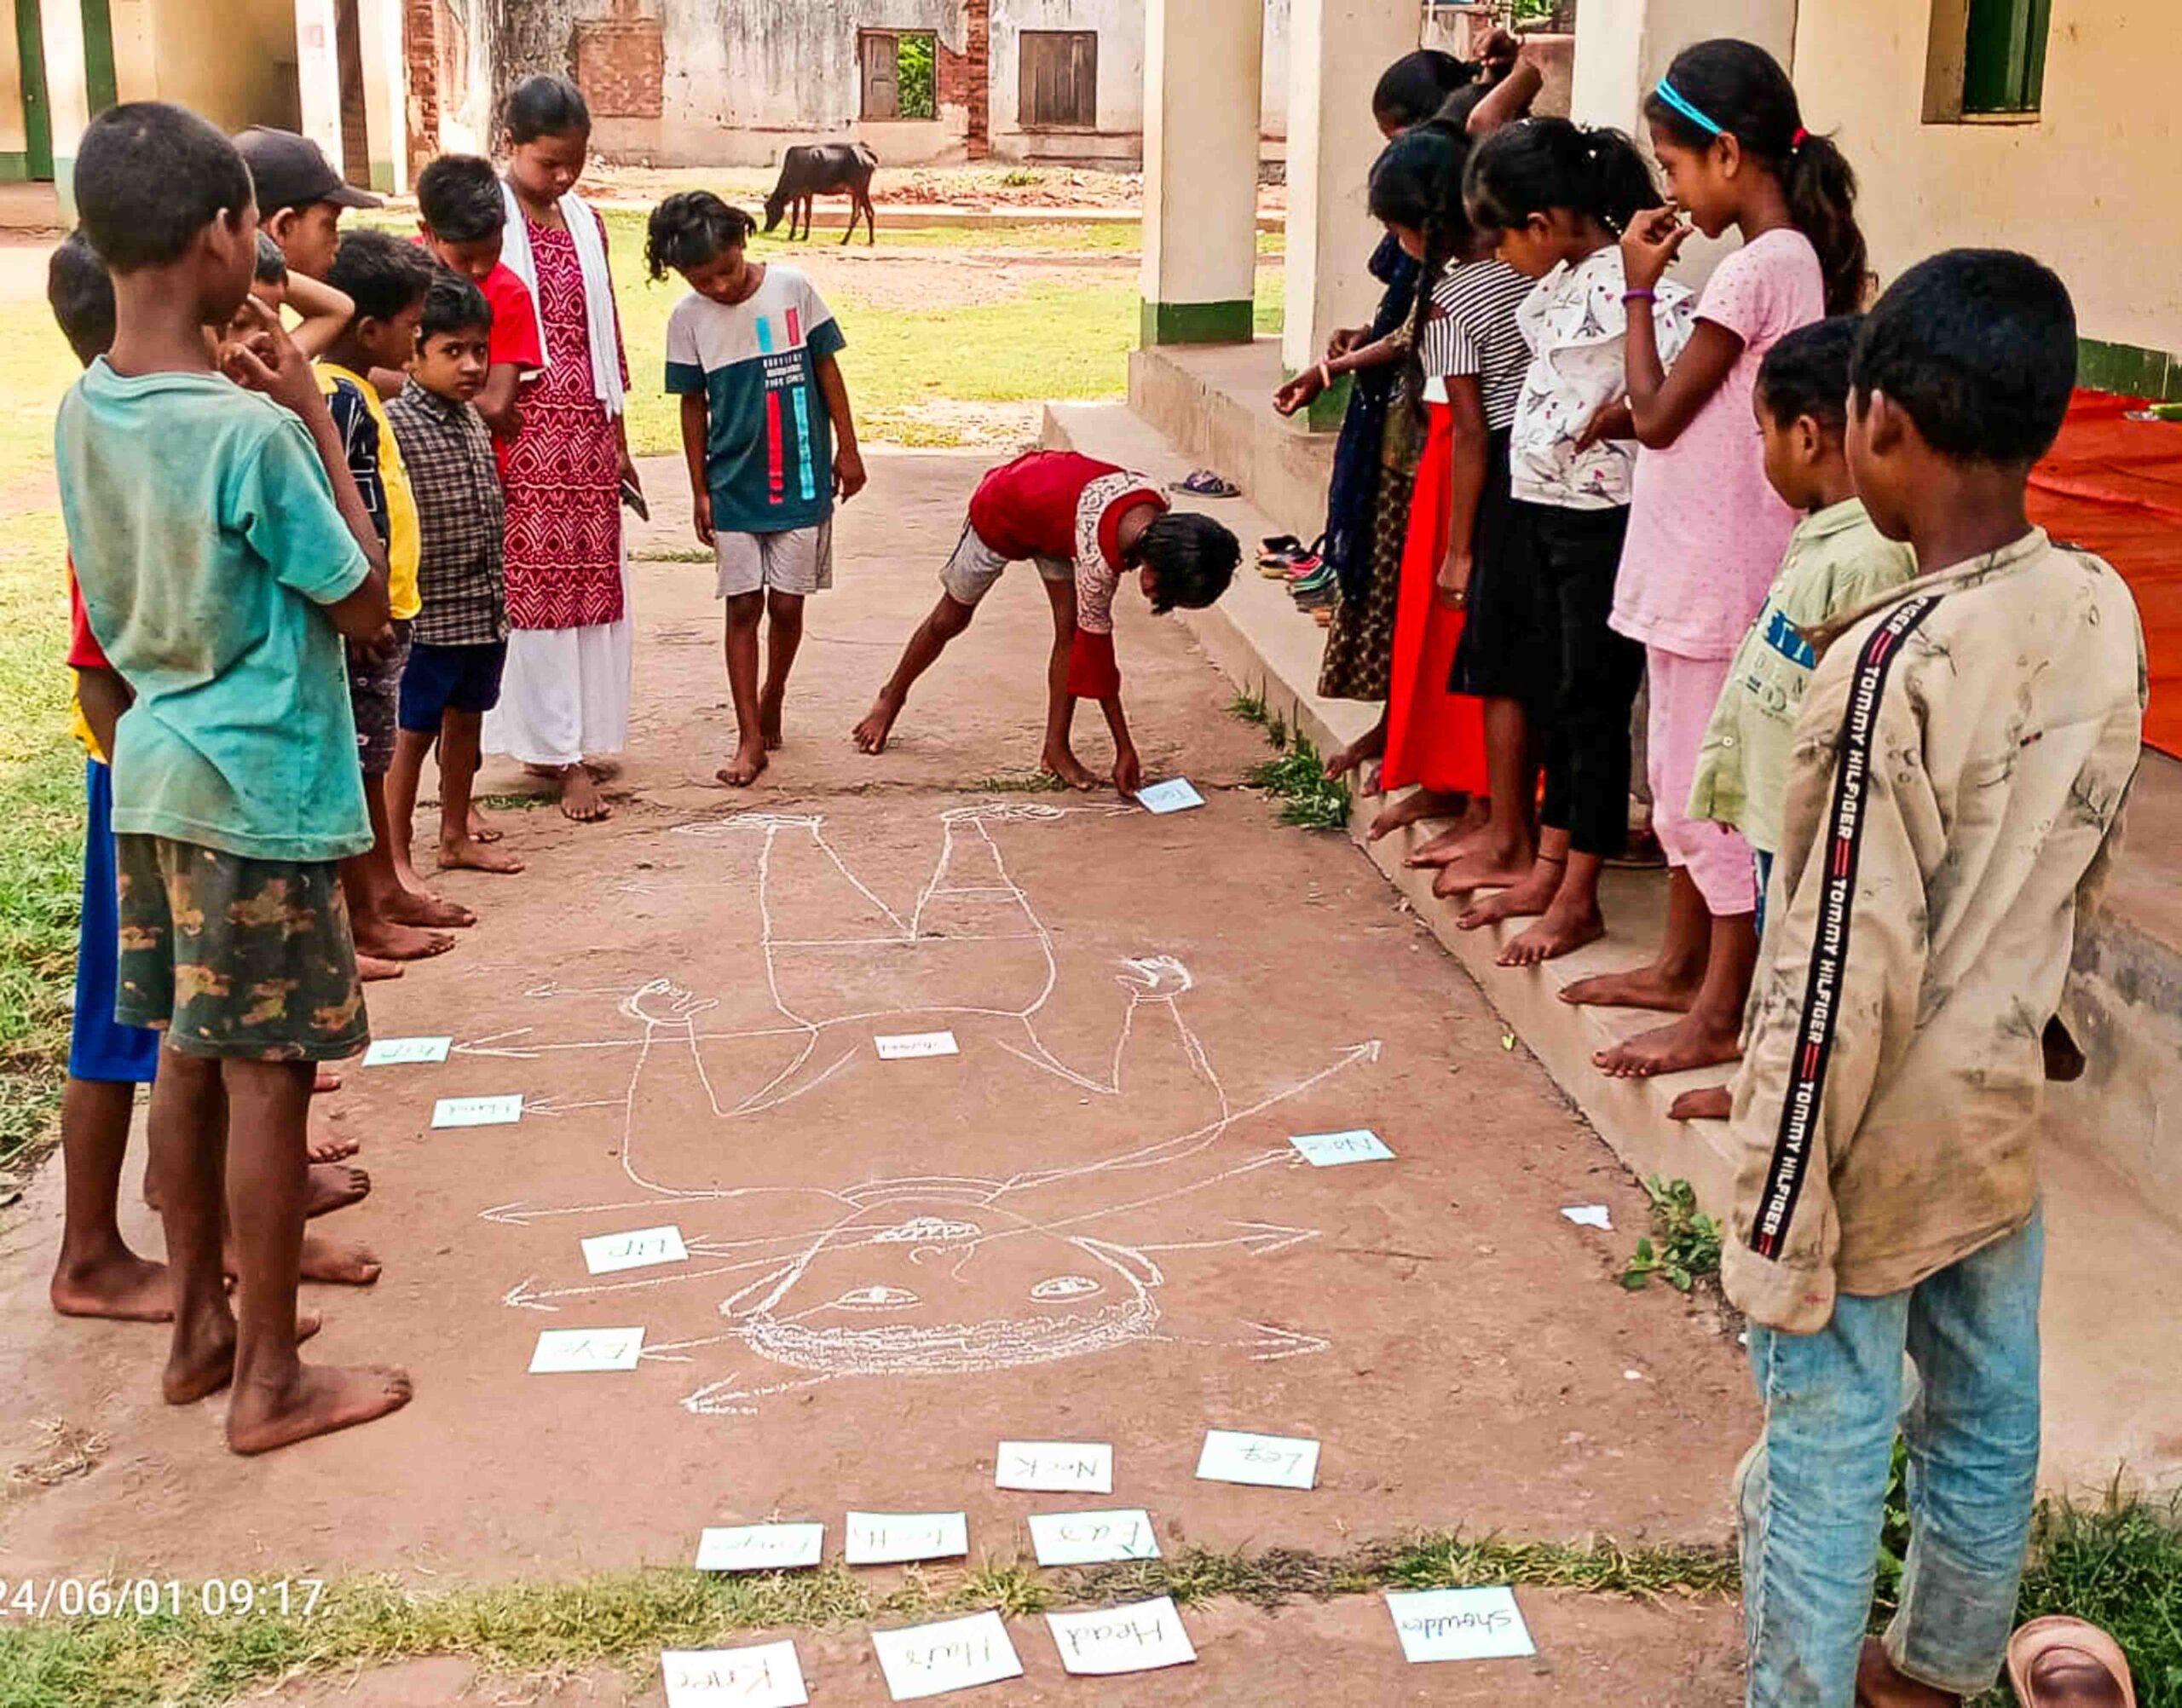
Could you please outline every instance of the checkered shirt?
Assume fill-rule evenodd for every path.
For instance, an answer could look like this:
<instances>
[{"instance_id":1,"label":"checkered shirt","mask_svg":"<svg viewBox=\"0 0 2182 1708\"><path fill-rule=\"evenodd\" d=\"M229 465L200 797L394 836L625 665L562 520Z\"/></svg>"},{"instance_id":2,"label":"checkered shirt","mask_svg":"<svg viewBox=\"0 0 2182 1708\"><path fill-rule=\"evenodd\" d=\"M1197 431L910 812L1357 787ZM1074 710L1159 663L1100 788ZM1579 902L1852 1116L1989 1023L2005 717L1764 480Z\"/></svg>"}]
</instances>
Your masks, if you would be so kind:
<instances>
[{"instance_id":1,"label":"checkered shirt","mask_svg":"<svg viewBox=\"0 0 2182 1708\"><path fill-rule=\"evenodd\" d=\"M423 608L411 627L411 640L436 646L490 644L507 635L503 562L505 503L488 430L472 406L447 400L413 380L385 405L414 493L422 534L418 584Z\"/></svg>"}]
</instances>

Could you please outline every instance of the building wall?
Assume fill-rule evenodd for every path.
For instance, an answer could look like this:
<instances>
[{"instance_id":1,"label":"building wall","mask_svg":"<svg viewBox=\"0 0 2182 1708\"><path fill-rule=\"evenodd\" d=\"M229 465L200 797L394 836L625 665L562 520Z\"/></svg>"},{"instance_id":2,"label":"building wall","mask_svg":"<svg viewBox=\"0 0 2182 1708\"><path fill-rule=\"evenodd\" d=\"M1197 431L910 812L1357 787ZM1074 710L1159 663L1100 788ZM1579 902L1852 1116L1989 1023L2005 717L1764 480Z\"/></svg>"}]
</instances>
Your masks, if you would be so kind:
<instances>
[{"instance_id":1,"label":"building wall","mask_svg":"<svg viewBox=\"0 0 2182 1708\"><path fill-rule=\"evenodd\" d=\"M4 29L0 29L0 178L15 179L25 176L27 136L22 105L22 73L13 6L9 7Z\"/></svg>"},{"instance_id":2,"label":"building wall","mask_svg":"<svg viewBox=\"0 0 2182 1708\"><path fill-rule=\"evenodd\" d=\"M218 28L208 27L205 9L198 0L110 0L118 95L121 100L158 99L190 107L227 131L237 130L256 123L296 129L300 124L293 0L221 0Z\"/></svg>"},{"instance_id":3,"label":"building wall","mask_svg":"<svg viewBox=\"0 0 2182 1708\"><path fill-rule=\"evenodd\" d=\"M2182 31L2177 31L2173 0L2074 0L2054 8L2040 115L2034 123L1924 124L1931 0L1828 0L1803 6L1796 38L1794 76L1811 128L1834 132L1863 182L1859 214L1883 281L1934 251L1966 245L2020 247L2051 263L2069 284L2086 339L2182 353L2182 272L2156 234L2169 228L2181 179L2173 92L2182 81Z\"/></svg>"}]
</instances>

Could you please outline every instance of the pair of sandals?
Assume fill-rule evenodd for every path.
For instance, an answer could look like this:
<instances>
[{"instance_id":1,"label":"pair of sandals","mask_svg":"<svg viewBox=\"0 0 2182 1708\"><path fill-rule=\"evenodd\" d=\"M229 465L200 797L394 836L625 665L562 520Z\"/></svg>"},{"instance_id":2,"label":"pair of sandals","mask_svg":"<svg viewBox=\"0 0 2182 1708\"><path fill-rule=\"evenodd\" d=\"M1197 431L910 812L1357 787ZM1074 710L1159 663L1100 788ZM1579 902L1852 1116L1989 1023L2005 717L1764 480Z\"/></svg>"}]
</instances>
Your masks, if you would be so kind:
<instances>
[{"instance_id":1,"label":"pair of sandals","mask_svg":"<svg viewBox=\"0 0 2182 1708\"><path fill-rule=\"evenodd\" d=\"M2117 1642L2104 1630L2069 1616L2046 1616L2028 1622L2013 1634L2007 1647L2006 1671L2021 1708L2049 1708L2059 1700L2077 1701L2087 1699L2075 1691L2064 1699L2055 1693L2059 1682L2052 1674L2058 1667L2080 1678L2087 1672L2103 1671L2113 1688L2106 1698L2116 1708L2139 1708L2127 1659Z\"/></svg>"},{"instance_id":2,"label":"pair of sandals","mask_svg":"<svg viewBox=\"0 0 2182 1708\"><path fill-rule=\"evenodd\" d=\"M1284 580L1297 608L1310 614L1321 627L1330 625L1331 610L1339 597L1338 583L1331 565L1321 555L1322 540L1307 548L1293 534L1266 537L1258 562L1261 573L1270 578Z\"/></svg>"},{"instance_id":3,"label":"pair of sandals","mask_svg":"<svg viewBox=\"0 0 2182 1708\"><path fill-rule=\"evenodd\" d=\"M1172 484L1170 490L1183 494L1203 499L1231 499L1240 497L1240 487L1209 469L1198 469L1180 481Z\"/></svg>"}]
</instances>

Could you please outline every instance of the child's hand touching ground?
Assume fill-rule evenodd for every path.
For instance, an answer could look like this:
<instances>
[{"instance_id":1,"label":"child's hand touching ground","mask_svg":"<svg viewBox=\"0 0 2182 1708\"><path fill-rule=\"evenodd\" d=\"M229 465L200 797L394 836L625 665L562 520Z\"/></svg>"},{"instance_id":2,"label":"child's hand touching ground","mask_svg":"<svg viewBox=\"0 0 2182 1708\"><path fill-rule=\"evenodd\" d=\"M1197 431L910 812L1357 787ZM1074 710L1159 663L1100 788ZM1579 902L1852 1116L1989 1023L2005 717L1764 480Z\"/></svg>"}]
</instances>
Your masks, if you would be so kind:
<instances>
[{"instance_id":1,"label":"child's hand touching ground","mask_svg":"<svg viewBox=\"0 0 2182 1708\"><path fill-rule=\"evenodd\" d=\"M1134 799L1140 790L1143 780L1140 759L1132 746L1123 746L1117 750L1111 779L1117 791L1123 795Z\"/></svg>"},{"instance_id":2,"label":"child's hand touching ground","mask_svg":"<svg viewBox=\"0 0 2182 1708\"><path fill-rule=\"evenodd\" d=\"M852 499L868 484L868 476L859 451L855 447L843 446L837 450L834 461L834 493L843 500Z\"/></svg>"},{"instance_id":3,"label":"child's hand touching ground","mask_svg":"<svg viewBox=\"0 0 2182 1708\"><path fill-rule=\"evenodd\" d=\"M1655 287L1694 230L1674 209L1663 207L1642 211L1631 221L1621 240L1626 287L1631 291L1650 291Z\"/></svg>"}]
</instances>

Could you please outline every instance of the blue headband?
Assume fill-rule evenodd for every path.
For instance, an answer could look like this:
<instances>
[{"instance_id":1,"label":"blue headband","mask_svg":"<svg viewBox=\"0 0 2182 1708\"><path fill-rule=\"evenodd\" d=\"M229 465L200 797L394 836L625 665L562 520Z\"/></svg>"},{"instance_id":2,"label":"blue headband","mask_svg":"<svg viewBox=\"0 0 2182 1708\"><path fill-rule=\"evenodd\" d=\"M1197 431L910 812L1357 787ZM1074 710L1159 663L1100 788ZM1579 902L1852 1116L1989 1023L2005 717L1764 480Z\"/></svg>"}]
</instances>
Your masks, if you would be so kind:
<instances>
[{"instance_id":1,"label":"blue headband","mask_svg":"<svg viewBox=\"0 0 2182 1708\"><path fill-rule=\"evenodd\" d=\"M1674 88L1667 78L1662 77L1654 89L1657 96L1673 110L1715 137L1725 134L1724 128L1709 117Z\"/></svg>"}]
</instances>

